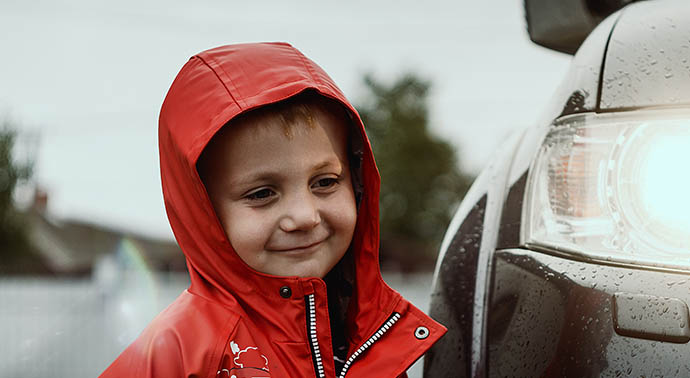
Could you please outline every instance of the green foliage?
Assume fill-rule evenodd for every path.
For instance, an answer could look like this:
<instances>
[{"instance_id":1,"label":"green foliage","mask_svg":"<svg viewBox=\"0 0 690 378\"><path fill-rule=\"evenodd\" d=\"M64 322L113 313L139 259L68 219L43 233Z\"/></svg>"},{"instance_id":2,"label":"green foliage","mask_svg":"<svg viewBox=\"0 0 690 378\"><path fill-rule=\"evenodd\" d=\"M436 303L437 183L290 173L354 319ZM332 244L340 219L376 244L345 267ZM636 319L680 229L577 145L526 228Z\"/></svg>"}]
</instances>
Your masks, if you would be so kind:
<instances>
[{"instance_id":1,"label":"green foliage","mask_svg":"<svg viewBox=\"0 0 690 378\"><path fill-rule=\"evenodd\" d=\"M31 165L21 165L14 161L12 154L16 138L16 134L11 125L8 121L4 121L0 127L0 273L31 271L36 263L33 252L28 241L26 220L14 206L13 195L17 184L24 180L28 180L32 172Z\"/></svg>"},{"instance_id":2,"label":"green foliage","mask_svg":"<svg viewBox=\"0 0 690 378\"><path fill-rule=\"evenodd\" d=\"M370 96L368 102L357 107L363 119L371 142L382 179L380 203L381 215L381 257L383 265L393 263L406 270L413 270L417 267L432 264L446 228L459 201L464 195L473 180L458 169L456 152L450 144L431 134L429 128L428 96L431 84L412 74L408 74L401 77L391 85L386 85L367 75L364 80Z\"/></svg>"}]
</instances>

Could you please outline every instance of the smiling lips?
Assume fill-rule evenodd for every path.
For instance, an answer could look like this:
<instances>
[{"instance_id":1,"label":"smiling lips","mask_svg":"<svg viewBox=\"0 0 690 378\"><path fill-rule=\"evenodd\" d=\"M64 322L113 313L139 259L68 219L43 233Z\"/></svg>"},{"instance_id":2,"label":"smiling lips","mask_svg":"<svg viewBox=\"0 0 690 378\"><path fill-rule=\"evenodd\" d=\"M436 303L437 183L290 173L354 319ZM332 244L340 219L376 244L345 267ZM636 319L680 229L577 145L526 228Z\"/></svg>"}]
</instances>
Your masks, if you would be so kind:
<instances>
[{"instance_id":1,"label":"smiling lips","mask_svg":"<svg viewBox=\"0 0 690 378\"><path fill-rule=\"evenodd\" d=\"M317 228L307 231L299 231L274 235L274 238L265 245L264 249L269 252L284 253L297 253L314 252L330 238L333 234L325 227L315 227Z\"/></svg>"},{"instance_id":2,"label":"smiling lips","mask_svg":"<svg viewBox=\"0 0 690 378\"><path fill-rule=\"evenodd\" d=\"M314 242L304 243L293 246L288 244L286 245L281 245L267 249L270 251L273 252L305 252L315 248L323 243L327 238L323 238Z\"/></svg>"}]
</instances>

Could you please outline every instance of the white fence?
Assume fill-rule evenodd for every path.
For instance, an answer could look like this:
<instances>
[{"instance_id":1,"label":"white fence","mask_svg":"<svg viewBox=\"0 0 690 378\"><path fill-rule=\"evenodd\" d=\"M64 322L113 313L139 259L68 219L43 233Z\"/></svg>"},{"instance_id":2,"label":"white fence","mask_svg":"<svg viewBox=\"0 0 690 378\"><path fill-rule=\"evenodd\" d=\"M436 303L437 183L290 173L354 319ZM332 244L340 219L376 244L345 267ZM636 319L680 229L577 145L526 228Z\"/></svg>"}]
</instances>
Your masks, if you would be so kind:
<instances>
[{"instance_id":1,"label":"white fence","mask_svg":"<svg viewBox=\"0 0 690 378\"><path fill-rule=\"evenodd\" d=\"M158 284L156 293L136 284L142 279L131 273L116 290L105 291L99 283L90 279L78 280L26 278L0 279L0 377L6 378L43 377L96 377L138 334L153 316L175 298L188 284L187 276L154 275L147 277Z\"/></svg>"},{"instance_id":2,"label":"white fence","mask_svg":"<svg viewBox=\"0 0 690 378\"><path fill-rule=\"evenodd\" d=\"M115 284L96 279L0 278L0 378L50 377L89 378L98 376L123 349L132 341L152 318L189 285L187 275L153 274L149 272L133 271L118 274ZM386 277L388 282L422 309L427 310L430 279L429 274L404 277L392 275ZM421 365L416 365L410 373L410 377L421 377Z\"/></svg>"}]
</instances>

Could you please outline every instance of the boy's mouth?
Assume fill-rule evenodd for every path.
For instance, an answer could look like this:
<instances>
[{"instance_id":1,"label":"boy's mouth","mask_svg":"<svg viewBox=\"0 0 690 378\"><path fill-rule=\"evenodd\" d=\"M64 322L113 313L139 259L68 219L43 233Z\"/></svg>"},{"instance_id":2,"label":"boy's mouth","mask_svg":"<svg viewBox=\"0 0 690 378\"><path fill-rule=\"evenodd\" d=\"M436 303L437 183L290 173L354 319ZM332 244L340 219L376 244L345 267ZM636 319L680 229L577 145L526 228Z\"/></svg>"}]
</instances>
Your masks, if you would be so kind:
<instances>
[{"instance_id":1,"label":"boy's mouth","mask_svg":"<svg viewBox=\"0 0 690 378\"><path fill-rule=\"evenodd\" d=\"M268 249L273 252L304 252L312 250L317 248L327 239L325 238L317 241L293 245L278 246L274 248Z\"/></svg>"}]
</instances>

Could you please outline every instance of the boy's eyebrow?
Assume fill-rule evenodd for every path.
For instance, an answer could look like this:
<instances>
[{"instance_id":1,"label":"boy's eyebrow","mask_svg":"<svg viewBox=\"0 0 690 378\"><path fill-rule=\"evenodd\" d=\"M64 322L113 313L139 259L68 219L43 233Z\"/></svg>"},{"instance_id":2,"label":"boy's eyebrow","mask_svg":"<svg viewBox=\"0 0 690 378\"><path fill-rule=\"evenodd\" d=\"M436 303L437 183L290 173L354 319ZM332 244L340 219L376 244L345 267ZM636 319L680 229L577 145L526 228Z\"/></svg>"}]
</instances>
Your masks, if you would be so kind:
<instances>
[{"instance_id":1,"label":"boy's eyebrow","mask_svg":"<svg viewBox=\"0 0 690 378\"><path fill-rule=\"evenodd\" d=\"M260 181L279 180L288 175L287 173L280 171L275 171L269 170L267 171L259 171L250 173L242 176L231 182L232 187L245 186ZM309 168L311 172L321 170L330 167L337 168L340 170L337 174L342 174L343 168L343 164L338 160L327 160L315 164Z\"/></svg>"},{"instance_id":2,"label":"boy's eyebrow","mask_svg":"<svg viewBox=\"0 0 690 378\"><path fill-rule=\"evenodd\" d=\"M342 169L342 163L338 160L336 160L338 164L337 165L335 161L329 160L327 160L320 163L315 164L311 169L313 171L321 170L322 169L327 168L330 166L337 166L337 167Z\"/></svg>"},{"instance_id":3,"label":"boy's eyebrow","mask_svg":"<svg viewBox=\"0 0 690 378\"><path fill-rule=\"evenodd\" d=\"M275 179L280 178L281 174L278 172L265 172L261 171L244 175L234 180L230 183L232 187L241 187L250 185L256 182L275 180Z\"/></svg>"}]
</instances>

